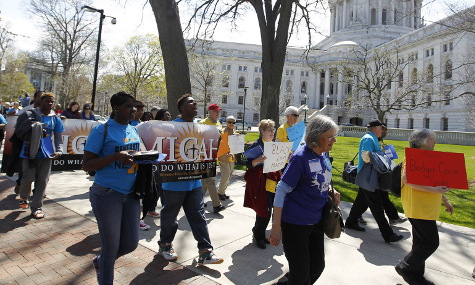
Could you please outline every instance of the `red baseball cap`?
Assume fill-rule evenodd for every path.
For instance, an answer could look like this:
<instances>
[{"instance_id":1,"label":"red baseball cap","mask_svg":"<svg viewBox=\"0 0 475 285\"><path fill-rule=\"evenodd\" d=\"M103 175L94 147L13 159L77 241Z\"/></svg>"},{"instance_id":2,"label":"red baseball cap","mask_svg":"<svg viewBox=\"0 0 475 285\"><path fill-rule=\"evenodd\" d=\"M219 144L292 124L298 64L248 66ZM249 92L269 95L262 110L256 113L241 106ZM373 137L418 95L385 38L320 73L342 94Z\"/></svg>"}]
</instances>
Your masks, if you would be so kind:
<instances>
[{"instance_id":1,"label":"red baseball cap","mask_svg":"<svg viewBox=\"0 0 475 285\"><path fill-rule=\"evenodd\" d=\"M210 104L208 107L208 111L210 110L214 111L218 111L223 110L216 104Z\"/></svg>"}]
</instances>

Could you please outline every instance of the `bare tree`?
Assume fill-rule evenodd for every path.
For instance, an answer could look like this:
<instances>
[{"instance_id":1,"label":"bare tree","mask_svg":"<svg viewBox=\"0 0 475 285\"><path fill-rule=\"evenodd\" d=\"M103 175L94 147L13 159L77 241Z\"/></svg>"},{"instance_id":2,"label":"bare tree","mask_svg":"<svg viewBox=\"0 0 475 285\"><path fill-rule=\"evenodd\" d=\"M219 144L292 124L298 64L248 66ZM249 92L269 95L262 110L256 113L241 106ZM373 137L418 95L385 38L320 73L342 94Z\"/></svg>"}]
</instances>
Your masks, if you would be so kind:
<instances>
[{"instance_id":1,"label":"bare tree","mask_svg":"<svg viewBox=\"0 0 475 285\"><path fill-rule=\"evenodd\" d=\"M63 98L63 102L69 102L73 90L69 90L69 86L68 82L75 79L70 77L73 69L79 69L82 65L92 63L95 48L96 40L94 36L96 23L89 18L84 17L86 14L81 12L81 7L91 1L75 0L66 0L62 1L52 0L29 0L28 11L34 16L40 19L39 23L43 28L46 35L40 43L38 53L42 61L47 62L53 77L58 77L60 86L59 95Z\"/></svg>"},{"instance_id":2,"label":"bare tree","mask_svg":"<svg viewBox=\"0 0 475 285\"><path fill-rule=\"evenodd\" d=\"M305 31L308 32L308 42L310 47L311 41L311 32L316 29L311 20L311 15L316 14L318 5L324 1L312 0L299 1L295 0L283 1L279 0L275 1L267 0L211 0L202 2L193 8L194 12L189 22L189 27L195 19L199 24L196 34L196 37L212 38L216 26L221 22L229 20L235 25L241 14L246 12L251 6L257 17L261 36L262 52L262 67L263 71L261 104L260 113L262 118L270 118L276 121L279 119L279 97L283 68L285 61L287 45L290 37L297 28L303 26ZM191 4L195 5L196 1Z\"/></svg>"},{"instance_id":3,"label":"bare tree","mask_svg":"<svg viewBox=\"0 0 475 285\"><path fill-rule=\"evenodd\" d=\"M158 29L163 57L165 72L166 83L168 104L168 108L171 114L175 115L179 114L178 108L176 102L183 94L191 93L191 87L188 61L180 19L177 4L175 0L149 0L151 6L154 13Z\"/></svg>"},{"instance_id":4,"label":"bare tree","mask_svg":"<svg viewBox=\"0 0 475 285\"><path fill-rule=\"evenodd\" d=\"M1 17L0 19L0 68L2 68L4 63L5 57L7 52L10 48L12 44L14 34L12 34L9 30L8 24L1 20ZM2 74L0 71L0 82L2 82Z\"/></svg>"}]
</instances>

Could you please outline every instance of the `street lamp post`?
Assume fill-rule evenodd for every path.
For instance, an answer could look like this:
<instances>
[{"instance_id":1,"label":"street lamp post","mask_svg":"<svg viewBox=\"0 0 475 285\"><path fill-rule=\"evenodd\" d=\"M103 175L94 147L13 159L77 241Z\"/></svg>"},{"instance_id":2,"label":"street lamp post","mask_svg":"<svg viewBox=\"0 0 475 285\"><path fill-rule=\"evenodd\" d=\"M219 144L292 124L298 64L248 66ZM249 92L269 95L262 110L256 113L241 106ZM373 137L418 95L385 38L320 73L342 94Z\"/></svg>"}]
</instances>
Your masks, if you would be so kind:
<instances>
[{"instance_id":1,"label":"street lamp post","mask_svg":"<svg viewBox=\"0 0 475 285\"><path fill-rule=\"evenodd\" d=\"M307 94L304 94L304 100L305 104L304 109L304 122L306 126L307 120L307 112L308 108L307 103L307 98L308 100Z\"/></svg>"},{"instance_id":2,"label":"street lamp post","mask_svg":"<svg viewBox=\"0 0 475 285\"><path fill-rule=\"evenodd\" d=\"M242 132L244 132L245 126L245 120L246 104L246 99L248 86L247 88L245 85L244 90L244 104L243 117Z\"/></svg>"},{"instance_id":3,"label":"street lamp post","mask_svg":"<svg viewBox=\"0 0 475 285\"><path fill-rule=\"evenodd\" d=\"M95 110L94 109L95 104L96 87L97 85L98 67L100 50L103 20L107 17L108 17L112 18L111 23L114 24L117 22L115 17L105 16L104 14L104 10L102 9L97 9L86 5L81 7L81 9L85 9L87 11L100 13L99 29L98 34L98 39L96 51L95 65L94 69L93 84L91 102L91 111Z\"/></svg>"}]
</instances>

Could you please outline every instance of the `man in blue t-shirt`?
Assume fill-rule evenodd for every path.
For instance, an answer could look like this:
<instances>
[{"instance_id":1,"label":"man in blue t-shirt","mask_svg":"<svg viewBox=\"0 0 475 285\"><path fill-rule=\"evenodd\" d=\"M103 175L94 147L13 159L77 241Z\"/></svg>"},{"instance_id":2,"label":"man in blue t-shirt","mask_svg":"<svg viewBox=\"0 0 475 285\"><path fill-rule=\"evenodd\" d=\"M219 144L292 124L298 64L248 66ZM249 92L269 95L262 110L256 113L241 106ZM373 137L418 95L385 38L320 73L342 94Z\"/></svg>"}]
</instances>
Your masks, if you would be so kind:
<instances>
[{"instance_id":1,"label":"man in blue t-shirt","mask_svg":"<svg viewBox=\"0 0 475 285\"><path fill-rule=\"evenodd\" d=\"M162 183L164 205L161 211L161 227L159 245L159 253L167 260L172 261L178 258L172 246L178 227L177 216L182 206L191 228L193 235L198 243L199 254L198 265L211 264L218 264L223 262L223 259L214 255L205 218L203 196L203 191L201 179L185 181ZM187 122L192 123L198 111L196 102L190 94L185 94L177 101L178 109L181 113L181 117L174 120L176 122Z\"/></svg>"},{"instance_id":2,"label":"man in blue t-shirt","mask_svg":"<svg viewBox=\"0 0 475 285\"><path fill-rule=\"evenodd\" d=\"M358 220L368 207L370 208L371 212L377 223L384 240L388 243L400 241L404 237L394 232L385 216L384 211L383 202L381 196L381 190L377 188L374 192L360 187L356 198L345 224L346 228L364 232L366 230L358 224ZM383 129L383 124L378 120L372 120L367 125L368 131L360 140L358 156L358 174L366 163L370 163L370 152L381 152L378 138L382 137Z\"/></svg>"},{"instance_id":3,"label":"man in blue t-shirt","mask_svg":"<svg viewBox=\"0 0 475 285\"><path fill-rule=\"evenodd\" d=\"M52 159L59 157L62 153L62 147L63 143L61 133L65 131L60 118L51 113L55 100L54 94L48 92L41 95L41 103L40 107L33 110L32 111L37 118L41 117L41 126L39 132L32 129L31 142L24 142L21 150L20 157L24 158L22 162L22 168L23 174L19 191L20 197L19 206L25 209L30 206L32 212L31 216L36 219L41 219L45 216L42 210L43 200L51 169ZM30 116L29 111L18 117L17 127ZM35 181L35 189L31 203L27 202L31 192L31 183ZM39 145L32 143L39 140Z\"/></svg>"}]
</instances>

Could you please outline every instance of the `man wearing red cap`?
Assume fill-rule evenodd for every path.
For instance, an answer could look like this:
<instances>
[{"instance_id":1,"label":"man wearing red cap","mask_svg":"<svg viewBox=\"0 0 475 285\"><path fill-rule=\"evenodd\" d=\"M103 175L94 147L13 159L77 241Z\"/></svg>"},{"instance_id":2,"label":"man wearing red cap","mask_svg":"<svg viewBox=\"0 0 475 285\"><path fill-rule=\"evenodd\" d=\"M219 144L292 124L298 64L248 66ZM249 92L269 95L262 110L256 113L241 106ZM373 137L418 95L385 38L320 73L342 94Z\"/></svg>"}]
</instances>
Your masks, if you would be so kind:
<instances>
[{"instance_id":1,"label":"man wearing red cap","mask_svg":"<svg viewBox=\"0 0 475 285\"><path fill-rule=\"evenodd\" d=\"M209 191L210 197L212 201L214 213L217 213L225 209L225 206L222 205L220 201L215 181L215 177L211 177L202 179L202 183L204 192ZM220 115L221 108L216 104L210 104L208 107L208 117L200 122L200 124L213 125L217 127L219 132L222 133L222 126L218 119Z\"/></svg>"}]
</instances>

